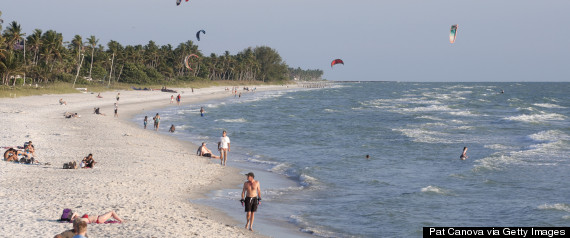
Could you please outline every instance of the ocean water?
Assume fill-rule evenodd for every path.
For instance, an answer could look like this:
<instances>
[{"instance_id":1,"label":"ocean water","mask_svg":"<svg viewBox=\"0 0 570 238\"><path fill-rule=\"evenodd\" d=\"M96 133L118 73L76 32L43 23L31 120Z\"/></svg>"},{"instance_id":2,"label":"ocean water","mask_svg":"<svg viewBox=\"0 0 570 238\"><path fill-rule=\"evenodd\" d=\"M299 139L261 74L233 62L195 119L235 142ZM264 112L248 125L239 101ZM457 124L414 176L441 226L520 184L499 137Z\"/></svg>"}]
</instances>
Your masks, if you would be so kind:
<instances>
[{"instance_id":1,"label":"ocean water","mask_svg":"<svg viewBox=\"0 0 570 238\"><path fill-rule=\"evenodd\" d=\"M261 184L263 202L256 216L254 228L261 233L277 237L313 236L318 237L421 237L423 226L568 226L570 218L570 83L429 83L363 82L359 83L340 83L326 89L298 89L290 91L243 93L241 98L229 98L202 104L168 108L161 111L163 125L175 124L178 130L172 136L198 143L205 141L214 152L222 130L227 130L232 144L228 165L240 168L245 172L254 171ZM201 202L217 207L239 220L245 220L240 202L241 188L213 192ZM458 158L466 145L469 158L463 161ZM203 105L207 115L201 118L198 111Z\"/></svg>"}]
</instances>

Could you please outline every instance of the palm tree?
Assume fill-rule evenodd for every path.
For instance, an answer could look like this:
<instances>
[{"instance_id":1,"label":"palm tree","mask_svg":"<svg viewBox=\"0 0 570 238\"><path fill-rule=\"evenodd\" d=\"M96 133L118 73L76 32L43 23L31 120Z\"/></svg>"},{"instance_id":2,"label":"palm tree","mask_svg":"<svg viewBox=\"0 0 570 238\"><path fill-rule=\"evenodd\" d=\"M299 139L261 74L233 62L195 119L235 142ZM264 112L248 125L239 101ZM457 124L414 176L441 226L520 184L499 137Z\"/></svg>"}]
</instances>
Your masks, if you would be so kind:
<instances>
[{"instance_id":1,"label":"palm tree","mask_svg":"<svg viewBox=\"0 0 570 238\"><path fill-rule=\"evenodd\" d=\"M75 35L72 41L71 41L73 49L76 53L77 58L77 62L79 62L80 61L81 53L83 49L83 44L82 37L79 35Z\"/></svg>"},{"instance_id":2,"label":"palm tree","mask_svg":"<svg viewBox=\"0 0 570 238\"><path fill-rule=\"evenodd\" d=\"M90 45L92 50L91 55L91 60L89 74L89 78L93 77L91 75L93 64L93 60L95 47L96 47L99 41L99 40L95 38L96 37L92 35L86 40L88 40L88 44Z\"/></svg>"},{"instance_id":3,"label":"palm tree","mask_svg":"<svg viewBox=\"0 0 570 238\"><path fill-rule=\"evenodd\" d=\"M19 42L24 34L21 31L21 27L16 21L12 21L6 29L4 33L5 38L6 36L6 41L8 44L8 48L12 50L15 48L15 44Z\"/></svg>"},{"instance_id":4,"label":"palm tree","mask_svg":"<svg viewBox=\"0 0 570 238\"><path fill-rule=\"evenodd\" d=\"M9 80L11 75L16 74L21 72L22 66L13 52L11 52L5 56L3 61L0 64L0 69L2 70L3 74L3 84L7 85L10 83ZM16 82L16 78L14 78L13 85L14 87Z\"/></svg>"},{"instance_id":5,"label":"palm tree","mask_svg":"<svg viewBox=\"0 0 570 238\"><path fill-rule=\"evenodd\" d=\"M37 65L37 61L39 56L38 53L42 44L41 38L42 34L42 30L38 29L35 29L33 33L29 36L27 38L28 44L30 47L30 51L32 51L34 52L34 56L31 63Z\"/></svg>"}]
</instances>

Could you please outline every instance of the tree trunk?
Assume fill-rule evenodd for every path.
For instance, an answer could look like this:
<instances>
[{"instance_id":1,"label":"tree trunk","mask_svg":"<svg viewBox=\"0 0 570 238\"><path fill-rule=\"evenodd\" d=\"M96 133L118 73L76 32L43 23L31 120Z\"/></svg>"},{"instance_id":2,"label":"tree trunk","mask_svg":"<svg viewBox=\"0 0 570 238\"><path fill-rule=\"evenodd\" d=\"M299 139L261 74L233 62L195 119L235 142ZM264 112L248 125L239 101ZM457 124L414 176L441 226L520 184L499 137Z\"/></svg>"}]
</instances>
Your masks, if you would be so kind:
<instances>
[{"instance_id":1,"label":"tree trunk","mask_svg":"<svg viewBox=\"0 0 570 238\"><path fill-rule=\"evenodd\" d=\"M92 78L92 73L91 75L92 71L93 61L94 47L92 48L91 61L89 73L89 78L93 79Z\"/></svg>"}]
</instances>

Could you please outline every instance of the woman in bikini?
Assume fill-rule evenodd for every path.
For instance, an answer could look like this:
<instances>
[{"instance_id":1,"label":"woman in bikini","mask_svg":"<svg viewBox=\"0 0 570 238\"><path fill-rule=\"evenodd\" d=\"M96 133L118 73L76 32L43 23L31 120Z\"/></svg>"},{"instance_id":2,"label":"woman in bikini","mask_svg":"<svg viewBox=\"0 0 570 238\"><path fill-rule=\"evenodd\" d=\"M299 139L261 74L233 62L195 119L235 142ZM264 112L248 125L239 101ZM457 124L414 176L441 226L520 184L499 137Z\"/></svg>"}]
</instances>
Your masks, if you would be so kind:
<instances>
[{"instance_id":1,"label":"woman in bikini","mask_svg":"<svg viewBox=\"0 0 570 238\"><path fill-rule=\"evenodd\" d=\"M84 215L80 217L77 213L74 213L71 218L72 221L77 218L79 218L83 220L87 223L91 223L102 224L104 223L112 217L120 223L124 222L113 210L102 215L96 216L88 216L88 214L84 214Z\"/></svg>"}]
</instances>

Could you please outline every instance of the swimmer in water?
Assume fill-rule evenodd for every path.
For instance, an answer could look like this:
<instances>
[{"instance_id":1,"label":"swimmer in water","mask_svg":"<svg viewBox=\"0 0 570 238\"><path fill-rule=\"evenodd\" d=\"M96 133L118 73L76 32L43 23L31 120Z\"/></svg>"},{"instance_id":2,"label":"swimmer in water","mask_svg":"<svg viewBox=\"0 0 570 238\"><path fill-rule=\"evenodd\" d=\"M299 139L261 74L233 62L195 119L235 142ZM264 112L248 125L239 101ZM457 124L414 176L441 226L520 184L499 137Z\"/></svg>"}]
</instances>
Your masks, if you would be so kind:
<instances>
[{"instance_id":1,"label":"swimmer in water","mask_svg":"<svg viewBox=\"0 0 570 238\"><path fill-rule=\"evenodd\" d=\"M468 158L468 156L466 154L468 148L466 147L464 147L462 155L461 154L460 159L464 160Z\"/></svg>"}]
</instances>

